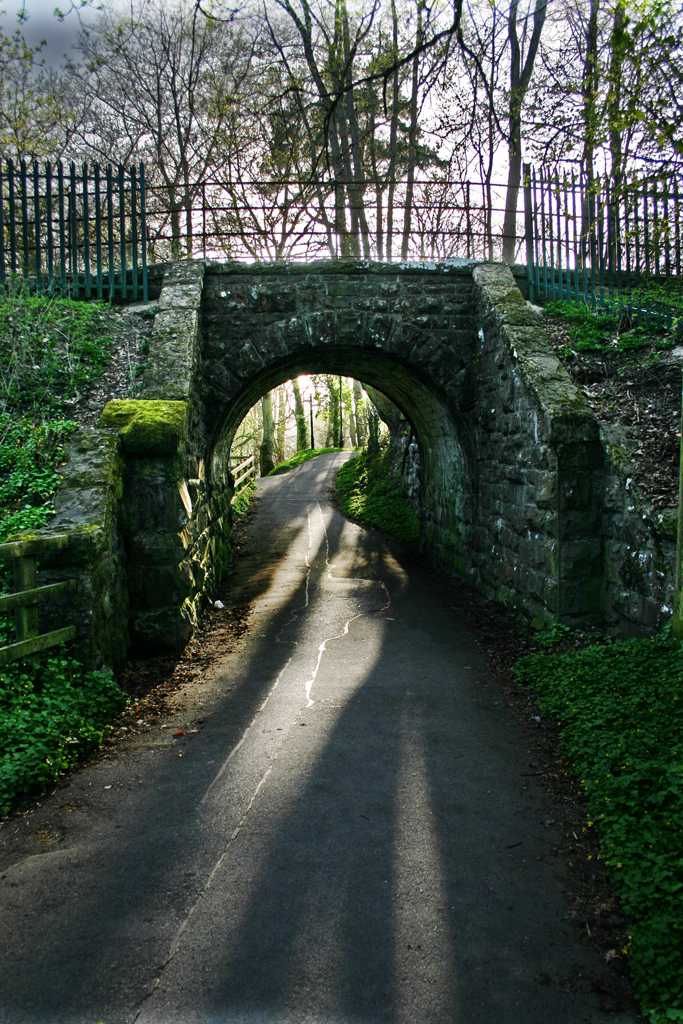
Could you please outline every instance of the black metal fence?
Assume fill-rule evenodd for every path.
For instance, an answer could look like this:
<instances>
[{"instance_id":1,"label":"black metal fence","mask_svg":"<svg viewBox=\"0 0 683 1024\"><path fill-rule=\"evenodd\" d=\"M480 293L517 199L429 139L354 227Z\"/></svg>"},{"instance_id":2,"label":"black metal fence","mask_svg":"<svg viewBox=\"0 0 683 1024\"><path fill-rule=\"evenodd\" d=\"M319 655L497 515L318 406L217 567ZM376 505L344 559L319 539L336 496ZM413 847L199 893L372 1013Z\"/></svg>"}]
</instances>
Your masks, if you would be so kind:
<instances>
[{"instance_id":1,"label":"black metal fence","mask_svg":"<svg viewBox=\"0 0 683 1024\"><path fill-rule=\"evenodd\" d=\"M7 161L0 169L0 286L17 274L34 282L37 293L59 294L64 297L148 301L147 263L148 247L146 215L145 165L117 168L71 164L66 172L62 163L27 166L27 161Z\"/></svg>"},{"instance_id":2,"label":"black metal fence","mask_svg":"<svg viewBox=\"0 0 683 1024\"><path fill-rule=\"evenodd\" d=\"M618 190L607 178L597 178L590 186L572 176L559 177L524 166L524 197L526 260L530 299L566 300L614 310L634 324L683 333L683 241L682 218L683 190L675 180L625 181Z\"/></svg>"},{"instance_id":3,"label":"black metal fence","mask_svg":"<svg viewBox=\"0 0 683 1024\"><path fill-rule=\"evenodd\" d=\"M417 180L413 183L366 180L349 185L293 179L276 182L236 181L214 179L175 190L172 203L168 188L149 185L147 209L150 243L150 261L190 257L220 260L304 260L349 257L379 260L443 260L451 258L494 260L502 259L502 231L506 185L455 180ZM519 252L523 251L524 219L520 209L517 235Z\"/></svg>"},{"instance_id":4,"label":"black metal fence","mask_svg":"<svg viewBox=\"0 0 683 1024\"><path fill-rule=\"evenodd\" d=\"M144 166L54 165L8 161L0 166L0 286L15 275L30 280L36 292L113 301L148 300L147 262L195 257L226 260L305 259L346 256L387 260L501 259L506 186L494 183L442 180L406 182L367 181L348 186L298 180L273 183L209 180L173 190L146 182ZM589 187L574 176L561 177L526 165L516 233L516 252L526 258L530 299L561 299L620 310L637 323L683 332L683 187L671 180L625 181L618 190L606 179L597 178Z\"/></svg>"}]
</instances>

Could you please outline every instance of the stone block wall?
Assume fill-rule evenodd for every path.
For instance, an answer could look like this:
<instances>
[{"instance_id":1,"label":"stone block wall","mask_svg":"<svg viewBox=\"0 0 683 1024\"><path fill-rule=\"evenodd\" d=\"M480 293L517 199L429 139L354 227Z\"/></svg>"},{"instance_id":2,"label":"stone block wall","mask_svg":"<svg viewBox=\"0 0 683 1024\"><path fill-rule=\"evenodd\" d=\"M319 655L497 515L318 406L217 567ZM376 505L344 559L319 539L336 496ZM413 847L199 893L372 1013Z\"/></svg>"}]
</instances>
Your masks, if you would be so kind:
<instances>
[{"instance_id":1,"label":"stone block wall","mask_svg":"<svg viewBox=\"0 0 683 1024\"><path fill-rule=\"evenodd\" d=\"M72 435L62 484L56 495L56 513L48 528L39 532L43 536L66 534L70 537L68 547L39 562L39 585L70 579L77 581L74 593L39 606L39 625L42 632L72 624L77 626L80 657L88 664L118 666L124 662L130 647L128 623L128 593L125 567L126 559L122 531L124 466L119 438L107 430L82 429Z\"/></svg>"},{"instance_id":2,"label":"stone block wall","mask_svg":"<svg viewBox=\"0 0 683 1024\"><path fill-rule=\"evenodd\" d=\"M537 315L525 303L508 268L485 264L474 269L473 319L477 329L477 344L473 357L474 372L469 400L462 413L461 433L467 437L469 498L444 491L425 510L427 540L436 557L494 599L529 616L539 626L558 616L567 621L599 618L601 593L600 482L602 464L597 425L590 409L547 344ZM467 512L458 515L458 499Z\"/></svg>"},{"instance_id":3,"label":"stone block wall","mask_svg":"<svg viewBox=\"0 0 683 1024\"><path fill-rule=\"evenodd\" d=\"M601 437L605 457L604 468L604 493L602 513L602 532L604 547L603 608L606 626L620 634L649 633L659 628L670 618L674 605L674 595L678 510L674 508L654 513L633 484L633 475L627 443L618 428L611 424L602 426Z\"/></svg>"},{"instance_id":4,"label":"stone block wall","mask_svg":"<svg viewBox=\"0 0 683 1024\"><path fill-rule=\"evenodd\" d=\"M394 400L413 427L416 449L407 462L411 497L421 512L423 548L446 568L540 626L558 618L569 623L604 622L616 631L641 631L658 625L673 601L673 523L652 519L629 487L628 464L617 442L601 436L597 421L551 349L537 313L524 300L508 267L467 263L385 265L340 261L308 265L207 265L196 261L165 267L140 401L111 403L103 413L101 430L79 432L72 444L52 532L73 532L69 553L56 554L45 568L54 580L76 575L80 589L74 613L91 660L115 664L129 648L142 652L180 649L189 637L230 558L232 478L227 464L233 435L245 413L268 390L300 373L342 373L372 385Z\"/></svg>"}]
</instances>

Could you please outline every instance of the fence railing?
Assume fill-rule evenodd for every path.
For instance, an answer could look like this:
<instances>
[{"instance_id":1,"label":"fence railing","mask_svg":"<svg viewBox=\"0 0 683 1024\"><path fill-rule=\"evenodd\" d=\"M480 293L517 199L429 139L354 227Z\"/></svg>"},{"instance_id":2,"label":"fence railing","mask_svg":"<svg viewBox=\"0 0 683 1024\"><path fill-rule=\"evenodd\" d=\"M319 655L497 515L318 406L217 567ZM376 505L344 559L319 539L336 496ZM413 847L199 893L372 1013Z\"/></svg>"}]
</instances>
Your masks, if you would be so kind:
<instances>
[{"instance_id":1,"label":"fence railing","mask_svg":"<svg viewBox=\"0 0 683 1024\"><path fill-rule=\"evenodd\" d=\"M674 329L683 336L683 240L682 219L683 191L676 180L626 181L618 191L607 179L596 179L591 186L566 175L561 178L524 166L524 202L527 275L530 299L563 300L611 309L626 315L635 326L644 323L649 327Z\"/></svg>"},{"instance_id":2,"label":"fence railing","mask_svg":"<svg viewBox=\"0 0 683 1024\"><path fill-rule=\"evenodd\" d=\"M127 168L84 164L78 168L72 163L66 172L62 163L39 165L37 160L29 167L24 159L17 164L9 160L0 166L0 284L17 275L30 280L38 293L58 294L64 297L133 300L148 301L146 198L145 168L143 164Z\"/></svg>"},{"instance_id":3,"label":"fence railing","mask_svg":"<svg viewBox=\"0 0 683 1024\"><path fill-rule=\"evenodd\" d=\"M351 186L325 181L319 183L298 179L279 181L232 181L215 179L191 185L181 203L170 204L167 188L149 184L147 212L151 260L197 258L238 261L351 257L399 261L404 257L410 260L440 260L452 258L499 260L502 256L502 229L505 207L505 184L454 180L417 180L409 187L406 181L363 180ZM522 250L524 238L523 213L520 209L517 228L518 249ZM337 216L338 192L343 192L343 215Z\"/></svg>"},{"instance_id":4,"label":"fence railing","mask_svg":"<svg viewBox=\"0 0 683 1024\"><path fill-rule=\"evenodd\" d=\"M15 612L16 643L0 647L0 667L14 660L30 656L61 643L75 639L77 627L71 626L39 635L38 624L38 604L73 591L76 585L73 580L37 587L37 557L46 555L67 546L69 541L68 535L58 535L48 538L39 538L0 544L0 561L13 560L15 593L0 596L0 613Z\"/></svg>"},{"instance_id":5,"label":"fence railing","mask_svg":"<svg viewBox=\"0 0 683 1024\"><path fill-rule=\"evenodd\" d=\"M252 455L235 466L230 468L234 481L234 494L231 503L235 501L240 492L248 485L250 479L254 479L256 474L255 461L254 456Z\"/></svg>"}]
</instances>

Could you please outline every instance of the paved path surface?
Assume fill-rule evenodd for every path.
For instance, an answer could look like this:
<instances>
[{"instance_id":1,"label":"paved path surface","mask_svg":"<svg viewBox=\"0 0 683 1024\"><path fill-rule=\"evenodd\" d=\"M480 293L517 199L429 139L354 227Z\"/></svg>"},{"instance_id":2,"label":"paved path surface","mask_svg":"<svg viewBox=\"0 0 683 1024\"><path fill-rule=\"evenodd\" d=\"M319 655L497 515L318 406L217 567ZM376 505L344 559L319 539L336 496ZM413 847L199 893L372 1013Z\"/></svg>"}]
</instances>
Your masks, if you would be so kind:
<instances>
[{"instance_id":1,"label":"paved path surface","mask_svg":"<svg viewBox=\"0 0 683 1024\"><path fill-rule=\"evenodd\" d=\"M542 823L554 814L528 771L529 754L494 687L484 687L487 667L435 577L406 562L381 536L348 523L329 506L328 490L343 454L312 460L290 475L266 480L233 588L235 602L254 602L251 631L239 650L226 658L213 682L189 689L184 725L203 718L200 731L177 741L159 728L129 744L114 762L86 767L54 801L64 841L5 870L1 884L0 1022L43 1024L366 1024L575 1024L585 1021L627 1024L627 1015L602 1015L587 979L601 958L565 920L561 867L538 859L552 836ZM585 978L579 991L564 991L559 979L575 971Z\"/></svg>"}]
</instances>

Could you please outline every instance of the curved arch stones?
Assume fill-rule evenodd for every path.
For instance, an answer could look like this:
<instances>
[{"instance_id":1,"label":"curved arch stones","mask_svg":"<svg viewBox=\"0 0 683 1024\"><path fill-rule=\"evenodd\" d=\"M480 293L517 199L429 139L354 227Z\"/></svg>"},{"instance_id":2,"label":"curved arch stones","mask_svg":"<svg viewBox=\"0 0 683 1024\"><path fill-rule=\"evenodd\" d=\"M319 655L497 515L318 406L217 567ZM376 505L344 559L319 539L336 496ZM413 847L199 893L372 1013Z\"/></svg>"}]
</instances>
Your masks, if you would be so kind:
<instances>
[{"instance_id":1,"label":"curved arch stones","mask_svg":"<svg viewBox=\"0 0 683 1024\"><path fill-rule=\"evenodd\" d=\"M185 427L176 454L162 454L151 442L122 440L126 459L128 582L131 630L138 643L148 647L177 646L189 636L201 604L229 559L231 479L226 466L232 437L244 413L269 389L299 373L341 373L370 383L393 399L413 425L422 455L420 498L424 550L463 579L536 621L596 619L601 613L602 551L600 524L602 454L597 421L551 350L537 315L525 302L508 267L455 261L441 264L386 265L339 261L299 265L175 264L166 269L143 382L145 400L186 403Z\"/></svg>"}]
</instances>

